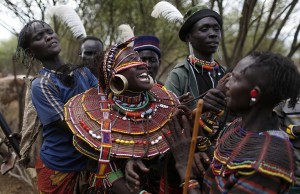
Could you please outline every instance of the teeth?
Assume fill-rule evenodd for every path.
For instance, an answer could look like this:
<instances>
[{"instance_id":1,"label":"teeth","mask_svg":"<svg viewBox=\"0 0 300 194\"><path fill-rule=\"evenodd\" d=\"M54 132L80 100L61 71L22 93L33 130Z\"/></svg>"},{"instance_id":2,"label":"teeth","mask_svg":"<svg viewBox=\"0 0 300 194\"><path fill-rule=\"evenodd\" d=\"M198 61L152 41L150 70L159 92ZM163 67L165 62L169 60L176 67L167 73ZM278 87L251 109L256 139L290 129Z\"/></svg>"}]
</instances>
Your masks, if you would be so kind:
<instances>
[{"instance_id":1,"label":"teeth","mask_svg":"<svg viewBox=\"0 0 300 194\"><path fill-rule=\"evenodd\" d=\"M148 81L150 79L146 78L141 78L138 80L143 81Z\"/></svg>"},{"instance_id":2,"label":"teeth","mask_svg":"<svg viewBox=\"0 0 300 194\"><path fill-rule=\"evenodd\" d=\"M140 78L141 77L148 77L148 74L147 73L143 73L137 76L138 77Z\"/></svg>"}]
</instances>

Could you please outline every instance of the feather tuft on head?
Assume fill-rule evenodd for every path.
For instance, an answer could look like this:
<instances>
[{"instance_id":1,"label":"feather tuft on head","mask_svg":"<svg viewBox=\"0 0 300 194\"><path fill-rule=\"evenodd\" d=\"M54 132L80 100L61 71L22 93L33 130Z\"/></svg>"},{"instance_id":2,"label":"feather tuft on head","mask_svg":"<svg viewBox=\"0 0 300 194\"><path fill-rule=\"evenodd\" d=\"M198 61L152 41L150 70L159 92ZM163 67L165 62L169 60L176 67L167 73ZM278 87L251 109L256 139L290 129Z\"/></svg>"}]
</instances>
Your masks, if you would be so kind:
<instances>
[{"instance_id":1,"label":"feather tuft on head","mask_svg":"<svg viewBox=\"0 0 300 194\"><path fill-rule=\"evenodd\" d=\"M118 42L124 42L134 37L134 33L132 28L131 28L129 24L121 24L118 28L119 37ZM133 45L133 43L131 43L127 46L132 47Z\"/></svg>"},{"instance_id":2,"label":"feather tuft on head","mask_svg":"<svg viewBox=\"0 0 300 194\"><path fill-rule=\"evenodd\" d=\"M71 31L74 37L80 40L86 37L86 32L82 22L78 15L73 8L67 5L58 5L60 6L55 6L51 7L46 10L46 16L47 18L51 18L54 16L67 25Z\"/></svg>"},{"instance_id":3,"label":"feather tuft on head","mask_svg":"<svg viewBox=\"0 0 300 194\"><path fill-rule=\"evenodd\" d=\"M163 17L169 21L170 22L177 23L175 22L183 23L183 16L177 8L173 5L168 2L164 1L160 1L162 2L158 2L153 8L153 12L152 10L151 16L155 18Z\"/></svg>"}]
</instances>

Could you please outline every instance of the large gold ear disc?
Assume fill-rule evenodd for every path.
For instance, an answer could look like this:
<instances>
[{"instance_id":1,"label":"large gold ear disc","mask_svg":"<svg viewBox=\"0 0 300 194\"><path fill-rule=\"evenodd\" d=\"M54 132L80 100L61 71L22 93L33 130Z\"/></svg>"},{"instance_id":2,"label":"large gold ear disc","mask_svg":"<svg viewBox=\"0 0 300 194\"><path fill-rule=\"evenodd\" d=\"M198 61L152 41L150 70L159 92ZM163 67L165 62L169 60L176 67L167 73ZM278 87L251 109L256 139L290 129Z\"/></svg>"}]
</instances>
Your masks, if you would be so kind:
<instances>
[{"instance_id":1,"label":"large gold ear disc","mask_svg":"<svg viewBox=\"0 0 300 194\"><path fill-rule=\"evenodd\" d=\"M126 91L128 88L128 81L126 77L120 74L116 74L113 78L110 79L109 86L111 90L115 95L119 95Z\"/></svg>"},{"instance_id":2,"label":"large gold ear disc","mask_svg":"<svg viewBox=\"0 0 300 194\"><path fill-rule=\"evenodd\" d=\"M153 80L152 76L149 75L150 83L153 87L154 82L154 78Z\"/></svg>"}]
</instances>

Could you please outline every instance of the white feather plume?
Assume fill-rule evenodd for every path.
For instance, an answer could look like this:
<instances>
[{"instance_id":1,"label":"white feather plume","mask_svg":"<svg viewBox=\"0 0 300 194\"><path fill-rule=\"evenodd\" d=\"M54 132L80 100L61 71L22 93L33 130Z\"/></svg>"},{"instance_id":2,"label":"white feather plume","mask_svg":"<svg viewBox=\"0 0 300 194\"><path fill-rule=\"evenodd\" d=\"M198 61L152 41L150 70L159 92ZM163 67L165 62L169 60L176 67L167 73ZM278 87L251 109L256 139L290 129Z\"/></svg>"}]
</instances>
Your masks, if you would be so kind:
<instances>
[{"instance_id":1,"label":"white feather plume","mask_svg":"<svg viewBox=\"0 0 300 194\"><path fill-rule=\"evenodd\" d=\"M47 9L46 12L46 17L51 18L54 16L67 25L70 29L74 37L75 37L78 39L82 39L86 37L86 32L82 22L78 15L73 8L67 5L60 5L58 6L53 6Z\"/></svg>"},{"instance_id":2,"label":"white feather plume","mask_svg":"<svg viewBox=\"0 0 300 194\"><path fill-rule=\"evenodd\" d=\"M134 33L132 28L131 28L129 24L121 24L118 28L118 35L119 33L118 41L120 42L124 42L128 40L133 37L134 37ZM131 43L127 46L132 47L133 45L133 43Z\"/></svg>"},{"instance_id":3,"label":"white feather plume","mask_svg":"<svg viewBox=\"0 0 300 194\"><path fill-rule=\"evenodd\" d=\"M173 5L168 2L164 1L159 1L153 8L153 12L152 10L151 16L155 18L163 17L169 21L170 22L174 22L174 23L178 22L182 23L183 21L183 16L177 8Z\"/></svg>"}]
</instances>

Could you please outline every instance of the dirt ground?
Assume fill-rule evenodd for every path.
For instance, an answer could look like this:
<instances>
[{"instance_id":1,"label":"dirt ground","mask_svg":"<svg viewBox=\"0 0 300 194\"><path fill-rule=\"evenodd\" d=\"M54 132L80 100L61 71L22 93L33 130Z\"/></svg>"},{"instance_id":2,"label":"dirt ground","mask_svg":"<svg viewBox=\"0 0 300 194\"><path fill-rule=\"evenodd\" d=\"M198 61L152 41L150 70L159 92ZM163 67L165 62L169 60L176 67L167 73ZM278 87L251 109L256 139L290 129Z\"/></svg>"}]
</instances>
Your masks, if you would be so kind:
<instances>
[{"instance_id":1,"label":"dirt ground","mask_svg":"<svg viewBox=\"0 0 300 194\"><path fill-rule=\"evenodd\" d=\"M0 173L0 194L34 194L37 193L33 191L33 190L26 182L18 180L17 178L13 177L7 173L8 174L2 175Z\"/></svg>"},{"instance_id":2,"label":"dirt ground","mask_svg":"<svg viewBox=\"0 0 300 194\"><path fill-rule=\"evenodd\" d=\"M16 132L18 128L19 119L18 118L18 117L19 108L16 94L17 95L16 91L14 87L10 87L10 82L5 82L1 81L0 86L0 111L4 116L8 124L12 130ZM4 175L3 176L0 172L0 194L33 194L37 193L30 185L23 180L19 180L19 179L12 176L8 173ZM2 132L1 128L0 127L0 132Z\"/></svg>"}]
</instances>

